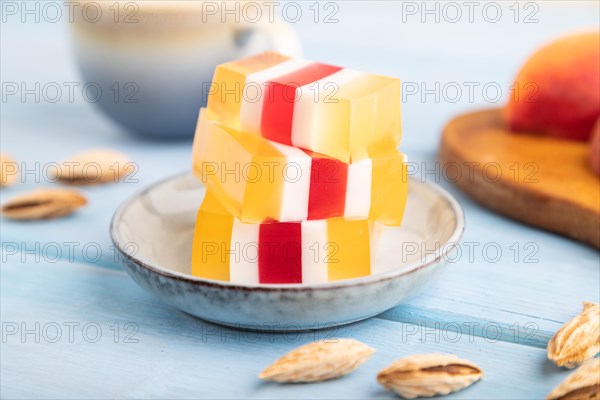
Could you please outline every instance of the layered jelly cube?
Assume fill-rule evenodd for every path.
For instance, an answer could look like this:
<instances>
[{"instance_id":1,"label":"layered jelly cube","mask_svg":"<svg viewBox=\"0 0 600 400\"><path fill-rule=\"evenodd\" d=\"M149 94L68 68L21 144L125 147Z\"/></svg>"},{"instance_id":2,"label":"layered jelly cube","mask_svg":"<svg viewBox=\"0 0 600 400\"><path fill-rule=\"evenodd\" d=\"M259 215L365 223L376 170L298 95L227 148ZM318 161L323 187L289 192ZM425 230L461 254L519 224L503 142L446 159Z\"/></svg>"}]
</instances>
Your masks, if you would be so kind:
<instances>
[{"instance_id":1,"label":"layered jelly cube","mask_svg":"<svg viewBox=\"0 0 600 400\"><path fill-rule=\"evenodd\" d=\"M255 56L222 64L216 68L208 98L208 108L229 127L249 133L260 135L272 141L313 151L335 158L347 163L363 159L399 145L401 137L400 102L400 81L395 78L369 74L341 67L298 59L290 59L276 53L264 53Z\"/></svg>"},{"instance_id":2,"label":"layered jelly cube","mask_svg":"<svg viewBox=\"0 0 600 400\"><path fill-rule=\"evenodd\" d=\"M369 275L375 250L378 226L372 222L365 220L348 220L341 218L295 222L244 223L231 215L212 194L208 192L198 212L193 242L192 267L192 274L199 277L241 284L320 283L354 278Z\"/></svg>"},{"instance_id":3,"label":"layered jelly cube","mask_svg":"<svg viewBox=\"0 0 600 400\"><path fill-rule=\"evenodd\" d=\"M407 198L407 168L405 156L397 150L401 137L400 104L400 80L393 78L369 74L338 66L291 58L275 53L262 54L218 65L209 90L207 109L201 109L193 147L193 171L208 191L198 211L193 241L192 274L199 277L242 284L314 284L362 277L376 272L374 261L379 234L385 225L400 226Z\"/></svg>"},{"instance_id":4,"label":"layered jelly cube","mask_svg":"<svg viewBox=\"0 0 600 400\"><path fill-rule=\"evenodd\" d=\"M209 110L201 110L193 150L193 168L196 175L218 199L226 210L242 222L259 223L267 221L292 222L330 218L369 219L388 225L399 226L404 212L407 191L407 170L404 155L393 148L355 162L345 163L335 158L268 140L260 136L236 130L212 119L214 114Z\"/></svg>"}]
</instances>

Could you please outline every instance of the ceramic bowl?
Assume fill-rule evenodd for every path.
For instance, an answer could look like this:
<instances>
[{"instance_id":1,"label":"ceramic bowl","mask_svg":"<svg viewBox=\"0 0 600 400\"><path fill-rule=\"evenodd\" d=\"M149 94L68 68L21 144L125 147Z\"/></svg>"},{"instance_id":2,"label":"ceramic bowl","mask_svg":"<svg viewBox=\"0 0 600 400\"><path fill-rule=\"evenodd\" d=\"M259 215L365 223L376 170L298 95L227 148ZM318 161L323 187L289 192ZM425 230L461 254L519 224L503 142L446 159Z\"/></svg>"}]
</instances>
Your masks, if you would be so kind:
<instances>
[{"instance_id":1,"label":"ceramic bowl","mask_svg":"<svg viewBox=\"0 0 600 400\"><path fill-rule=\"evenodd\" d=\"M405 217L401 227L386 227L382 233L375 258L376 274L361 278L315 285L288 284L258 285L241 285L198 278L190 274L192 236L197 209L204 195L205 189L189 172L161 181L129 199L116 210L111 223L110 234L125 269L138 284L174 307L211 322L244 329L275 331L316 329L350 323L376 315L399 304L424 286L452 256L464 229L464 217L460 205L450 194L436 185L411 179Z\"/></svg>"}]
</instances>

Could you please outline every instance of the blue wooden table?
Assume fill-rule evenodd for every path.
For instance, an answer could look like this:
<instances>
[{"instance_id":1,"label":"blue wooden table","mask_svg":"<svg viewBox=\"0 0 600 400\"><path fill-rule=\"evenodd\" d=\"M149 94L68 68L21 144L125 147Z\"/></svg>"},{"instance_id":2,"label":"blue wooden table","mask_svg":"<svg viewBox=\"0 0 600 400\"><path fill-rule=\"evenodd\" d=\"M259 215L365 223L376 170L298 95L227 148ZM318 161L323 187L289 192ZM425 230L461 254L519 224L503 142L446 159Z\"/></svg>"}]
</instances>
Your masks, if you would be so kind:
<instances>
[{"instance_id":1,"label":"blue wooden table","mask_svg":"<svg viewBox=\"0 0 600 400\"><path fill-rule=\"evenodd\" d=\"M83 188L91 203L74 216L49 222L16 223L4 219L0 224L2 249L0 317L2 322L0 398L391 398L375 381L375 373L396 358L413 353L450 352L478 363L486 373L483 381L449 398L540 399L569 374L546 360L545 345L556 330L581 309L581 301L600 301L599 252L564 238L519 224L485 210L444 180L435 156L441 128L451 116L472 109L504 104L511 80L524 58L546 40L581 27L598 27L598 2L538 2L528 8L521 2L518 19L512 2L495 2L503 14L498 21L480 12L487 3L479 3L470 21L466 5L458 3L463 19L454 23L450 8L438 16L410 11L401 3L338 2L337 23L325 24L306 17L295 24L303 43L306 57L403 78L404 82L403 115L404 139L402 147L413 163L412 175L440 183L455 195L465 209L467 226L460 254L428 288L408 302L374 318L334 330L285 335L243 332L215 326L174 310L142 290L120 269L109 241L108 226L113 211L125 198L155 181L190 168L190 140L177 142L142 141L127 135L80 98L53 103L12 97L2 100L1 147L26 167L24 182L0 192L2 201L32 188L55 185L45 181L45 166L85 149L107 147L121 150L140 166L133 182ZM1 46L2 81L19 83L76 82L78 77L69 45L67 24L11 18L2 23ZM328 337L353 337L379 349L372 359L348 378L318 384L287 386L261 382L256 375L282 353L302 344ZM427 2L432 10L445 4ZM536 21L523 19L533 11ZM492 91L496 86L504 90L498 95Z\"/></svg>"}]
</instances>

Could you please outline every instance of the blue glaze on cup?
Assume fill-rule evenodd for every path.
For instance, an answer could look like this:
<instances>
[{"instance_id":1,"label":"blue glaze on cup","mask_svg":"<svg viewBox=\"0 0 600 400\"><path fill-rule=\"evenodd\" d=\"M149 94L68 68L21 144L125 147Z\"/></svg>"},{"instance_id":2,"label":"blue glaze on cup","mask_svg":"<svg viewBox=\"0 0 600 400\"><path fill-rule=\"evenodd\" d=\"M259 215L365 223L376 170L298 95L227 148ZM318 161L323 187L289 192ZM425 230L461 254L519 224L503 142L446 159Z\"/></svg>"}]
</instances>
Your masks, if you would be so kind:
<instances>
[{"instance_id":1,"label":"blue glaze on cup","mask_svg":"<svg viewBox=\"0 0 600 400\"><path fill-rule=\"evenodd\" d=\"M221 63L267 50L275 50L291 56L300 56L299 38L290 26L280 21L251 23L241 18L238 23L222 23L219 14L206 17L203 2L148 2L136 3L138 10L129 10L130 16L122 9L119 20L114 22L113 2L95 2L94 6L102 8L101 17L98 21L83 19L83 13L77 13L73 28L73 46L83 82L89 84L89 97L103 113L128 130L139 135L156 138L184 138L193 136L200 107L204 106L215 66ZM102 94L97 95L98 87Z\"/></svg>"}]
</instances>

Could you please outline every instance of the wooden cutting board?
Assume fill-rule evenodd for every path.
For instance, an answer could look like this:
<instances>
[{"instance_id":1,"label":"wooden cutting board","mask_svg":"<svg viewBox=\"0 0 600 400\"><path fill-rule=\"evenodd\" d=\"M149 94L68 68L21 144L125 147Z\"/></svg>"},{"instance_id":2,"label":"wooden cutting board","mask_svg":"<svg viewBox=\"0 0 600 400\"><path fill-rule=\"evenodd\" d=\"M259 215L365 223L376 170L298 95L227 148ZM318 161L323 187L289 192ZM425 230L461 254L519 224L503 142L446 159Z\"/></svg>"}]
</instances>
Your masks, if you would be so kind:
<instances>
[{"instance_id":1,"label":"wooden cutting board","mask_svg":"<svg viewBox=\"0 0 600 400\"><path fill-rule=\"evenodd\" d=\"M454 182L477 201L495 211L520 221L570 237L600 249L600 177L589 168L589 149L587 143L525 134L510 133L505 126L499 109L492 109L459 116L450 121L444 129L439 156L446 179Z\"/></svg>"}]
</instances>

